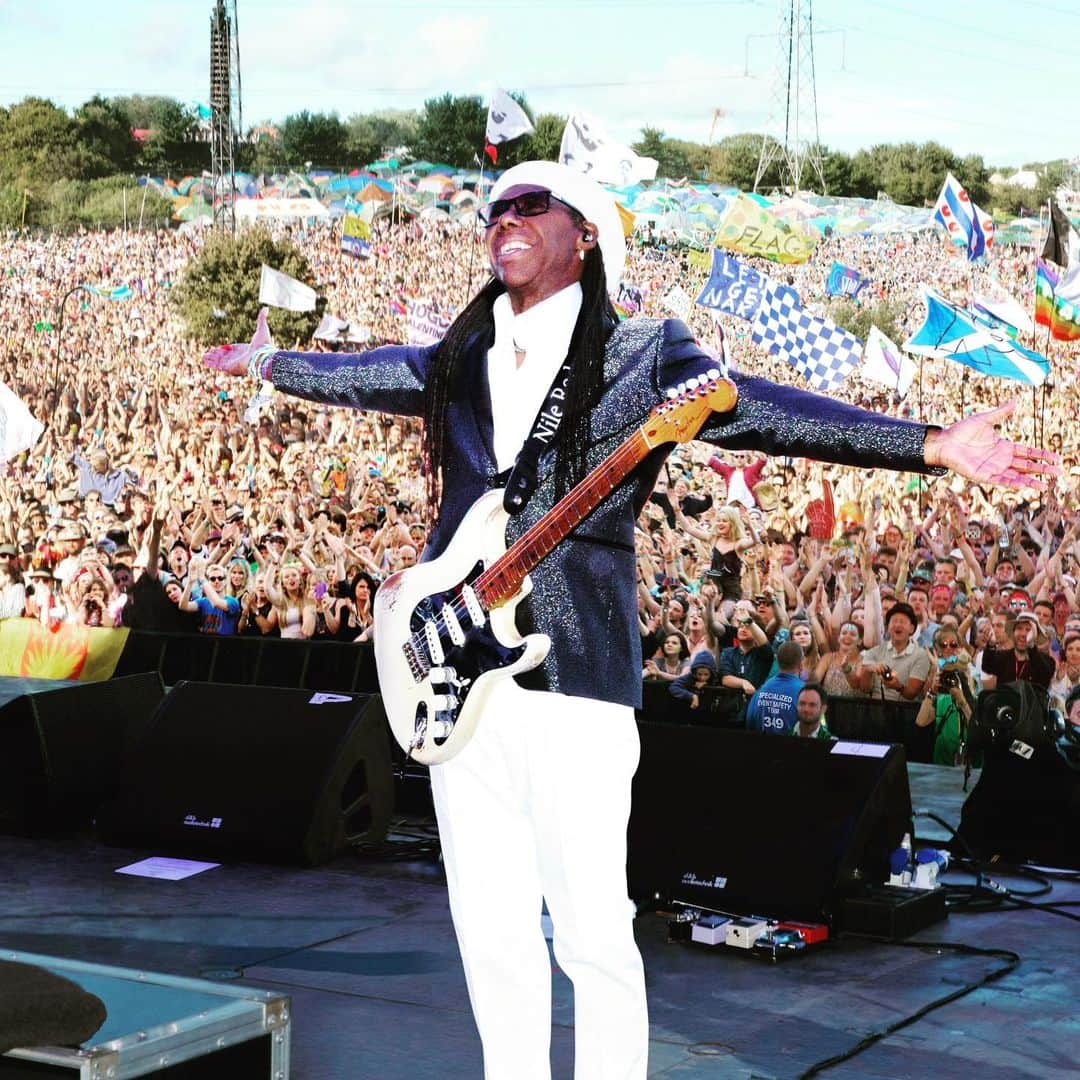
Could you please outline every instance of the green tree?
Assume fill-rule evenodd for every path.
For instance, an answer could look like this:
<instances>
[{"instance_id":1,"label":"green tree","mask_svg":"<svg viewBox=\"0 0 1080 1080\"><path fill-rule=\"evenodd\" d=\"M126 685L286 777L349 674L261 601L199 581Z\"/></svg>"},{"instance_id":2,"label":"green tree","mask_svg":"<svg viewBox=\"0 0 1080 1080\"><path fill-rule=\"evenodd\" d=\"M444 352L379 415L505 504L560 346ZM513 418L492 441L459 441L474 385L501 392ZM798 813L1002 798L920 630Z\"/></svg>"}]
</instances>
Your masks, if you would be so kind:
<instances>
[{"instance_id":1,"label":"green tree","mask_svg":"<svg viewBox=\"0 0 1080 1080\"><path fill-rule=\"evenodd\" d=\"M886 159L891 148L885 144L878 144L868 148L859 150L852 156L852 195L875 200L883 190Z\"/></svg>"},{"instance_id":2,"label":"green tree","mask_svg":"<svg viewBox=\"0 0 1080 1080\"><path fill-rule=\"evenodd\" d=\"M161 95L128 95L114 97L108 100L125 118L130 129L148 130L157 126L163 117L178 104L174 99Z\"/></svg>"},{"instance_id":3,"label":"green tree","mask_svg":"<svg viewBox=\"0 0 1080 1080\"><path fill-rule=\"evenodd\" d=\"M24 206L26 215L25 221L32 220L30 216L32 205L30 195L17 185L3 184L0 187L0 228L7 229L17 229L24 223Z\"/></svg>"},{"instance_id":4,"label":"green tree","mask_svg":"<svg viewBox=\"0 0 1080 1080\"><path fill-rule=\"evenodd\" d=\"M201 253L186 267L183 279L172 291L170 299L184 322L186 336L202 344L248 340L252 334L260 305L258 297L262 264L267 265L309 285L315 284L309 264L300 251L287 242L277 242L263 227L242 231L236 238L217 233L208 240ZM315 312L297 313L275 308L270 309L269 326L276 340L290 346L295 342L308 343L325 307L325 298L319 297Z\"/></svg>"},{"instance_id":5,"label":"green tree","mask_svg":"<svg viewBox=\"0 0 1080 1080\"><path fill-rule=\"evenodd\" d=\"M77 139L75 123L65 111L46 99L29 97L9 108L0 109L0 183L11 184L20 189L44 187L56 180L68 177L76 178L82 174L84 157Z\"/></svg>"},{"instance_id":6,"label":"green tree","mask_svg":"<svg viewBox=\"0 0 1080 1080\"><path fill-rule=\"evenodd\" d=\"M210 167L210 143L198 139L199 129L196 110L170 98L152 98L151 102L149 134L140 151L138 163L139 170L161 174L172 171L191 174Z\"/></svg>"},{"instance_id":7,"label":"green tree","mask_svg":"<svg viewBox=\"0 0 1080 1080\"><path fill-rule=\"evenodd\" d=\"M265 124L249 132L248 139L237 146L237 165L241 170L257 174L270 174L286 171L288 163L280 135L274 133L273 125Z\"/></svg>"},{"instance_id":8,"label":"green tree","mask_svg":"<svg viewBox=\"0 0 1080 1080\"><path fill-rule=\"evenodd\" d=\"M139 227L140 216L144 230L168 225L173 210L171 200L152 188L140 185L129 176L111 176L92 180L83 186L79 211L80 223L88 227L103 228L118 228L124 225L133 230Z\"/></svg>"},{"instance_id":9,"label":"green tree","mask_svg":"<svg viewBox=\"0 0 1080 1080\"><path fill-rule=\"evenodd\" d=\"M339 167L347 161L349 136L348 129L335 113L311 113L305 110L299 113L288 116L280 127L282 144L289 167L304 168L307 162L327 167Z\"/></svg>"},{"instance_id":10,"label":"green tree","mask_svg":"<svg viewBox=\"0 0 1080 1080\"><path fill-rule=\"evenodd\" d=\"M542 113L534 119L534 132L521 140L527 151L526 160L541 160L558 161L562 137L567 121L567 116L548 113Z\"/></svg>"},{"instance_id":11,"label":"green tree","mask_svg":"<svg viewBox=\"0 0 1080 1080\"><path fill-rule=\"evenodd\" d=\"M379 130L372 117L363 115L357 115L349 118L346 124L347 132L347 146L346 155L349 162L362 166L382 158L384 144L380 136Z\"/></svg>"},{"instance_id":12,"label":"green tree","mask_svg":"<svg viewBox=\"0 0 1080 1080\"><path fill-rule=\"evenodd\" d=\"M862 304L845 298L831 301L827 309L829 318L864 342L868 339L871 325L875 325L893 341L900 341L905 335L901 324L905 314L904 302L884 300L869 304Z\"/></svg>"},{"instance_id":13,"label":"green tree","mask_svg":"<svg viewBox=\"0 0 1080 1080\"><path fill-rule=\"evenodd\" d=\"M134 171L138 147L133 137L126 113L114 102L96 94L76 110L74 118L77 137L85 152L84 176L103 176Z\"/></svg>"},{"instance_id":14,"label":"green tree","mask_svg":"<svg viewBox=\"0 0 1080 1080\"><path fill-rule=\"evenodd\" d=\"M385 156L404 153L411 155L417 127L417 113L413 110L384 110L379 112L352 115L346 122L348 160L353 164L362 166L381 159Z\"/></svg>"},{"instance_id":15,"label":"green tree","mask_svg":"<svg viewBox=\"0 0 1080 1080\"><path fill-rule=\"evenodd\" d=\"M754 186L763 140L768 138L770 142L775 142L770 137L749 133L743 133L726 137L711 148L709 167L709 179L715 183L736 186L744 190L751 190ZM769 166L758 187L764 191L780 185L779 163L775 162Z\"/></svg>"},{"instance_id":16,"label":"green tree","mask_svg":"<svg viewBox=\"0 0 1080 1080\"><path fill-rule=\"evenodd\" d=\"M676 142L667 138L660 129L645 126L642 130L642 137L640 141L632 145L632 149L639 155L657 160L657 177L665 177L671 179L680 179L688 176L692 171L688 156Z\"/></svg>"},{"instance_id":17,"label":"green tree","mask_svg":"<svg viewBox=\"0 0 1080 1080\"><path fill-rule=\"evenodd\" d=\"M833 196L848 196L853 194L853 166L851 157L841 151L831 150L824 146L820 148L826 193Z\"/></svg>"},{"instance_id":18,"label":"green tree","mask_svg":"<svg viewBox=\"0 0 1080 1080\"><path fill-rule=\"evenodd\" d=\"M464 167L472 166L475 156L482 153L485 140L487 110L480 96L457 96L447 93L441 97L426 100L418 121L416 138L413 151L416 158ZM500 165L504 157L500 153Z\"/></svg>"},{"instance_id":19,"label":"green tree","mask_svg":"<svg viewBox=\"0 0 1080 1080\"><path fill-rule=\"evenodd\" d=\"M681 154L686 163L688 172L681 175L689 175L696 179L703 179L707 176L710 148L704 144L685 140L667 139L667 145L675 153Z\"/></svg>"},{"instance_id":20,"label":"green tree","mask_svg":"<svg viewBox=\"0 0 1080 1080\"><path fill-rule=\"evenodd\" d=\"M990 194L989 172L981 155L971 154L957 162L956 175L967 191L972 200L981 205L985 203ZM940 190L940 184L930 197L935 200ZM945 178L941 177L942 184Z\"/></svg>"},{"instance_id":21,"label":"green tree","mask_svg":"<svg viewBox=\"0 0 1080 1080\"><path fill-rule=\"evenodd\" d=\"M1068 166L1064 158L1042 164L1035 164L1024 167L1034 169L1038 175L1039 179L1036 187L1029 197L1035 205L1042 206L1048 201L1065 182L1068 174ZM1030 207L1032 203L1025 204Z\"/></svg>"}]
</instances>

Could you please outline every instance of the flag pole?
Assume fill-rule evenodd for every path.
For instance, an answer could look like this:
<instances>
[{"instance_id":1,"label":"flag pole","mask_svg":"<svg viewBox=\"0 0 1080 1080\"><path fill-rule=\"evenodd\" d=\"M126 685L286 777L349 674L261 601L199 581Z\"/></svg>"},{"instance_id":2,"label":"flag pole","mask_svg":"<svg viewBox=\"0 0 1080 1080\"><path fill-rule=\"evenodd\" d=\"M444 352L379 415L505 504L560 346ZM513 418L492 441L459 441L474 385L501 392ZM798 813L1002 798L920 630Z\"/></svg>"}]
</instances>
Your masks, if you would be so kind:
<instances>
[{"instance_id":1,"label":"flag pole","mask_svg":"<svg viewBox=\"0 0 1080 1080\"><path fill-rule=\"evenodd\" d=\"M469 233L469 253L467 290L463 305L467 304L472 296L472 289L473 271L477 241L476 234L477 210L474 209L473 226ZM474 159L480 170L479 174L480 178L477 184L477 208L483 190L484 174L483 153L474 155ZM486 134L485 136L485 153L486 149Z\"/></svg>"}]
</instances>

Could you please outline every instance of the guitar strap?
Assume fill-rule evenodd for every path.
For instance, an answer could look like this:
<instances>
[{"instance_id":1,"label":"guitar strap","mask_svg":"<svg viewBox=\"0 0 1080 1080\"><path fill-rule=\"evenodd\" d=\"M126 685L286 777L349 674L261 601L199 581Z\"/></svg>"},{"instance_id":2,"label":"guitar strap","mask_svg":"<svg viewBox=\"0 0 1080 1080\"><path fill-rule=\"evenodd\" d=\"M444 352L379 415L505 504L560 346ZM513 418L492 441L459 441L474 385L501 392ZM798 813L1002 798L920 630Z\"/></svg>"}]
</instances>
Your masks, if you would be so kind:
<instances>
[{"instance_id":1,"label":"guitar strap","mask_svg":"<svg viewBox=\"0 0 1080 1080\"><path fill-rule=\"evenodd\" d=\"M572 369L568 359L558 370L512 468L505 488L503 506L508 515L514 516L522 511L532 496L537 486L539 458L544 451L553 446L563 420L566 395Z\"/></svg>"}]
</instances>

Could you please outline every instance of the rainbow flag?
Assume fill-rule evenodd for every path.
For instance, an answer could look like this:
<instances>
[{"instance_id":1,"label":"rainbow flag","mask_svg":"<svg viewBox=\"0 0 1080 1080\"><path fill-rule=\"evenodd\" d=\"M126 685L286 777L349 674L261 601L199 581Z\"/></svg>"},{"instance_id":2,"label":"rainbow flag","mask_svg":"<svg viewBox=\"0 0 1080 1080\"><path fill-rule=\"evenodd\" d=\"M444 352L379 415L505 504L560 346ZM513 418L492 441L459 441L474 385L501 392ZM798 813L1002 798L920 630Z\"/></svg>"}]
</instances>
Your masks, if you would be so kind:
<instances>
[{"instance_id":1,"label":"rainbow flag","mask_svg":"<svg viewBox=\"0 0 1080 1080\"><path fill-rule=\"evenodd\" d=\"M1053 338L1057 340L1068 341L1080 340L1080 306L1070 301L1056 298L1056 289L1059 279L1058 274L1042 260L1038 259L1036 271L1035 309L1035 320L1037 324L1048 327Z\"/></svg>"},{"instance_id":2,"label":"rainbow flag","mask_svg":"<svg viewBox=\"0 0 1080 1080\"><path fill-rule=\"evenodd\" d=\"M1075 341L1080 340L1080 307L1076 303L1065 300L1059 299L1055 302L1051 324L1051 334L1054 339L1065 341Z\"/></svg>"},{"instance_id":3,"label":"rainbow flag","mask_svg":"<svg viewBox=\"0 0 1080 1080\"><path fill-rule=\"evenodd\" d=\"M1035 296L1035 322L1040 325L1051 327L1053 318L1055 289L1059 279L1057 274L1041 258L1037 260Z\"/></svg>"}]
</instances>

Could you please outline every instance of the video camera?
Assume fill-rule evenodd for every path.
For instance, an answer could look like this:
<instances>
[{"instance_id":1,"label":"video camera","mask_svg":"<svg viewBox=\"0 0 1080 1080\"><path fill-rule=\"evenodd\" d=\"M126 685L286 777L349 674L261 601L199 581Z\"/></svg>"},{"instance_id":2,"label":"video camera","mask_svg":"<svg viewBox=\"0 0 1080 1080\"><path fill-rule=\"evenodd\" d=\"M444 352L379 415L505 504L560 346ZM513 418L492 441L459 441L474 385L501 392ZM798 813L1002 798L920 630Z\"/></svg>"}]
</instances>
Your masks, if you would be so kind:
<instances>
[{"instance_id":1,"label":"video camera","mask_svg":"<svg viewBox=\"0 0 1080 1080\"><path fill-rule=\"evenodd\" d=\"M990 749L1011 750L1023 757L1028 757L1041 747L1052 747L1073 769L1080 768L1080 737L1066 721L1059 709L1051 707L1047 690L1026 681L1005 684L980 693L968 728L967 747L968 754Z\"/></svg>"}]
</instances>

